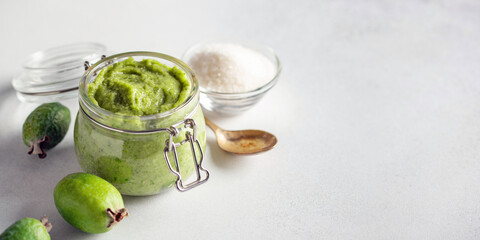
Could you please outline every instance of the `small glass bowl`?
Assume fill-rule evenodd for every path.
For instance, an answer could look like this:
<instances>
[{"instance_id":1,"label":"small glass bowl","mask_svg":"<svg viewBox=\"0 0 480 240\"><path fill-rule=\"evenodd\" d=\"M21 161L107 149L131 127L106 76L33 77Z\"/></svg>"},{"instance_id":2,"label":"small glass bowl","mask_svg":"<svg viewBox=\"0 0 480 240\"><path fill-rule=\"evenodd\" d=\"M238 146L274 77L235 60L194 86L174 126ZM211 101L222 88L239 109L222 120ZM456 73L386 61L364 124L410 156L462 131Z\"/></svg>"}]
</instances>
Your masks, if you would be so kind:
<instances>
[{"instance_id":1,"label":"small glass bowl","mask_svg":"<svg viewBox=\"0 0 480 240\"><path fill-rule=\"evenodd\" d=\"M241 42L225 42L208 42L196 44L187 50L183 56L182 60L188 64L190 57L199 49L203 48L205 45L213 43L230 43L237 44L256 51L266 57L274 65L275 71L274 77L264 85L256 89L250 91L235 93L228 93L212 91L205 88L201 85L201 79L199 89L201 94L200 99L200 103L205 110L226 115L236 115L244 112L254 106L278 81L282 68L281 63L278 57L275 53L272 48L265 46L251 43Z\"/></svg>"}]
</instances>

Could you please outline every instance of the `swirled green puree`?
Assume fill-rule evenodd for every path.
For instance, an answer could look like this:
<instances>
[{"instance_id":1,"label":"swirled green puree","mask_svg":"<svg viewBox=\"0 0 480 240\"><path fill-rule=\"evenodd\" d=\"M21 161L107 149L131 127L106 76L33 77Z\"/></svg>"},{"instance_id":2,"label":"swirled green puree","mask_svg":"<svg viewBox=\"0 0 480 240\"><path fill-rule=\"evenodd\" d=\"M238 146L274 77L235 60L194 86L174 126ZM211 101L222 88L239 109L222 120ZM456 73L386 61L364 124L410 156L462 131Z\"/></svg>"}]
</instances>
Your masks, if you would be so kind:
<instances>
[{"instance_id":1,"label":"swirled green puree","mask_svg":"<svg viewBox=\"0 0 480 240\"><path fill-rule=\"evenodd\" d=\"M190 91L190 82L186 77L184 72L176 67L171 68L153 59L145 59L141 61L135 61L132 57L105 68L101 71L93 82L88 85L88 96L93 102L102 108L115 113L138 116L151 115L167 111L176 107L185 101Z\"/></svg>"}]
</instances>

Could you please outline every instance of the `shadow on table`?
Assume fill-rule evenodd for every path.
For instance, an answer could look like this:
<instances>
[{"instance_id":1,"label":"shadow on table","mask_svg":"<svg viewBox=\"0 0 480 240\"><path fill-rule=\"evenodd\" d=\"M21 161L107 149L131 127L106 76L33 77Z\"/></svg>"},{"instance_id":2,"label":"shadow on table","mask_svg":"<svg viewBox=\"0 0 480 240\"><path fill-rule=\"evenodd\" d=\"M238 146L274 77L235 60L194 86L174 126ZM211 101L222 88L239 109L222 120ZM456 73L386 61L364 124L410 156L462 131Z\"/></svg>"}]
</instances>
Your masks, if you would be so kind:
<instances>
[{"instance_id":1,"label":"shadow on table","mask_svg":"<svg viewBox=\"0 0 480 240\"><path fill-rule=\"evenodd\" d=\"M207 152L206 156L210 156L213 163L216 166L223 169L231 169L237 167L243 163L241 160L245 158L245 156L243 156L226 152L224 150L220 149L217 143L215 133L206 125L207 131ZM218 119L222 119L236 117L233 115L224 115L209 111L203 108L202 109L205 116L215 123Z\"/></svg>"},{"instance_id":2,"label":"shadow on table","mask_svg":"<svg viewBox=\"0 0 480 240\"><path fill-rule=\"evenodd\" d=\"M238 155L226 152L219 148L219 146L218 146L215 138L211 139L207 139L207 143L208 147L207 148L210 153L206 156L210 155L213 163L216 166L223 169L232 169L239 166L243 164L242 159L246 157L244 156Z\"/></svg>"}]
</instances>

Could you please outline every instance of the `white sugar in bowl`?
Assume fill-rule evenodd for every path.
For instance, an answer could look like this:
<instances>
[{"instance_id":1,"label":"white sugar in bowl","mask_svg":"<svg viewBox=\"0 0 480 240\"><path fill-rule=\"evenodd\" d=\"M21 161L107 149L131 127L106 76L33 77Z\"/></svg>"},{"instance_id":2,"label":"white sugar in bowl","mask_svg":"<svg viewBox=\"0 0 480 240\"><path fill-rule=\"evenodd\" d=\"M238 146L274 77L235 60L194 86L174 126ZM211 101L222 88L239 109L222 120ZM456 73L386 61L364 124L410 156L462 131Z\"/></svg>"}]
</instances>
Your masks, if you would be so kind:
<instances>
[{"instance_id":1,"label":"white sugar in bowl","mask_svg":"<svg viewBox=\"0 0 480 240\"><path fill-rule=\"evenodd\" d=\"M182 59L193 69L199 80L201 96L200 102L204 109L222 114L233 115L241 113L249 109L257 103L278 81L281 70L281 64L279 59L272 49L268 47L255 44L251 44L232 42L208 42L195 45L187 50Z\"/></svg>"}]
</instances>

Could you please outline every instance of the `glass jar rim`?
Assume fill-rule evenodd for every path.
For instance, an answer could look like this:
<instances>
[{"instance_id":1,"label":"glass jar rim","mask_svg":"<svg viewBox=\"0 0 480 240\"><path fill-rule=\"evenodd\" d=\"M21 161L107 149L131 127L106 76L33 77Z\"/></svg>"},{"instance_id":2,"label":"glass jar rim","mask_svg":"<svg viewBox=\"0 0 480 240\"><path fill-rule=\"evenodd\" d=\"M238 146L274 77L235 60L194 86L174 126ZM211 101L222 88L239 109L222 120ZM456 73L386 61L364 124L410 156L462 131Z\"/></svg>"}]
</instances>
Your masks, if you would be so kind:
<instances>
[{"instance_id":1,"label":"glass jar rim","mask_svg":"<svg viewBox=\"0 0 480 240\"><path fill-rule=\"evenodd\" d=\"M128 52L112 55L104 58L90 66L89 67L82 76L79 87L79 102L81 107L87 115L102 124L108 125L101 121L98 121L98 118L118 119L127 120L125 121L132 120L149 121L167 118L168 117L184 108L196 98L199 96L199 84L195 74L191 68L184 62L174 57L162 53L143 51L135 51L133 52ZM191 86L190 92L185 101L178 106L167 111L151 115L137 116L115 113L104 109L94 103L88 96L88 85L90 80L95 78L97 72L101 71L104 68L114 63L119 62L120 59L124 60L129 57L143 57L147 58L149 57L162 59L172 63L185 73L188 80L190 80ZM94 116L88 113L92 113L97 116Z\"/></svg>"}]
</instances>

